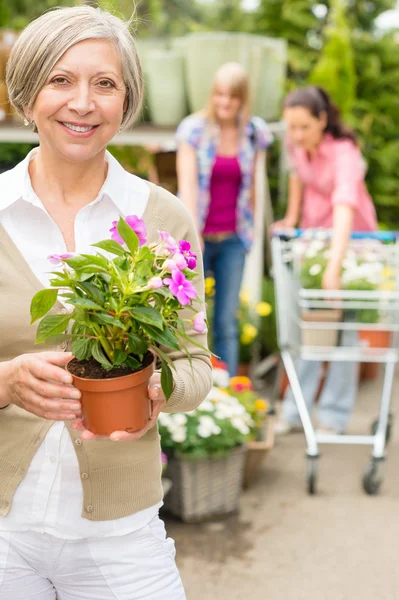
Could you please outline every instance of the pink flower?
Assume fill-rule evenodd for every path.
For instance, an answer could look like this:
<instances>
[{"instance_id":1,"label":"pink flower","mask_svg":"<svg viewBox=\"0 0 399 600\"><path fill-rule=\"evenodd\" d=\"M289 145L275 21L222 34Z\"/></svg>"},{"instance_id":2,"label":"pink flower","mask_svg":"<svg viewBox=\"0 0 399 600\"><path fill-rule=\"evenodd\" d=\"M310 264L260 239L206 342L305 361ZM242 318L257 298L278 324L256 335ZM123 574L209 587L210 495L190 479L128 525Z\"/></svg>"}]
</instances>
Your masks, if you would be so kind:
<instances>
[{"instance_id":1,"label":"pink flower","mask_svg":"<svg viewBox=\"0 0 399 600\"><path fill-rule=\"evenodd\" d=\"M175 239L168 233L163 231L158 231L158 233L166 248L169 252L175 254L173 253L179 252L179 246Z\"/></svg>"},{"instance_id":2,"label":"pink flower","mask_svg":"<svg viewBox=\"0 0 399 600\"><path fill-rule=\"evenodd\" d=\"M176 253L173 257L173 262L174 260L178 269L183 270L188 267L185 257L180 253Z\"/></svg>"},{"instance_id":3,"label":"pink flower","mask_svg":"<svg viewBox=\"0 0 399 600\"><path fill-rule=\"evenodd\" d=\"M151 289L158 289L162 287L163 286L163 282L160 276L154 276L149 280L148 285Z\"/></svg>"},{"instance_id":4,"label":"pink flower","mask_svg":"<svg viewBox=\"0 0 399 600\"><path fill-rule=\"evenodd\" d=\"M202 310L196 314L196 315L193 320L193 324L194 330L198 332L203 334L207 333L208 329L205 318L205 314Z\"/></svg>"},{"instance_id":5,"label":"pink flower","mask_svg":"<svg viewBox=\"0 0 399 600\"><path fill-rule=\"evenodd\" d=\"M139 245L141 246L146 243L147 237L145 225L144 221L140 219L135 215L130 215L125 218L126 222L136 234L139 240ZM113 226L110 230L112 239L122 245L125 244L117 229L117 225L118 221L113 221L112 224Z\"/></svg>"},{"instance_id":6,"label":"pink flower","mask_svg":"<svg viewBox=\"0 0 399 600\"><path fill-rule=\"evenodd\" d=\"M184 257L187 263L188 268L191 270L195 269L197 262L196 258L196 253L192 252L191 251L191 244L186 240L180 240L179 243L180 250Z\"/></svg>"},{"instance_id":7,"label":"pink flower","mask_svg":"<svg viewBox=\"0 0 399 600\"><path fill-rule=\"evenodd\" d=\"M167 259L164 263L163 267L170 271L172 271L178 268L175 260L171 259Z\"/></svg>"},{"instance_id":8,"label":"pink flower","mask_svg":"<svg viewBox=\"0 0 399 600\"><path fill-rule=\"evenodd\" d=\"M50 255L47 257L50 262L55 265L58 265L65 259L71 258L73 255L70 253L66 253L62 254L54 254Z\"/></svg>"},{"instance_id":9,"label":"pink flower","mask_svg":"<svg viewBox=\"0 0 399 600\"><path fill-rule=\"evenodd\" d=\"M197 295L196 291L194 287L191 282L187 280L185 276L180 270L177 269L172 271L171 278L165 278L164 282L169 288L172 293L177 299L182 306L189 304L191 299L195 299Z\"/></svg>"}]
</instances>

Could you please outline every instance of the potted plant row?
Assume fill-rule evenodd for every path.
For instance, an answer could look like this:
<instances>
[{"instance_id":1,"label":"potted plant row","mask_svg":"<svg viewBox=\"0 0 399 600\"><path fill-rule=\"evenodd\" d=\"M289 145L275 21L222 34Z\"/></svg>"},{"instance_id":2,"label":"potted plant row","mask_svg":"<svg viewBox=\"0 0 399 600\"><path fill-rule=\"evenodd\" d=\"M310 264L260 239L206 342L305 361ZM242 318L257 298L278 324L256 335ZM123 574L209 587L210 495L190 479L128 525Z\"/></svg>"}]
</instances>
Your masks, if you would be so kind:
<instances>
[{"instance_id":1,"label":"potted plant row","mask_svg":"<svg viewBox=\"0 0 399 600\"><path fill-rule=\"evenodd\" d=\"M50 280L50 288L39 291L33 298L31 304L32 323L40 319L35 343L56 344L69 339L74 358L66 366L73 377L73 385L82 391L82 411L84 426L95 434L108 435L114 431L134 432L144 427L149 418L150 411L147 387L157 359L161 366L161 385L167 400L172 393L174 364L168 356L168 349L184 351L189 338L186 333L187 321L198 331L206 333L205 315L192 282L196 276L196 257L187 241L176 241L166 232L160 232L157 241L147 244L147 234L144 222L134 215L112 222L110 238L94 244L93 254L73 254L53 255L48 258L55 267ZM178 314L188 307L192 312L192 319L184 320ZM69 307L67 314L56 314L66 312L62 305Z\"/></svg>"}]
</instances>

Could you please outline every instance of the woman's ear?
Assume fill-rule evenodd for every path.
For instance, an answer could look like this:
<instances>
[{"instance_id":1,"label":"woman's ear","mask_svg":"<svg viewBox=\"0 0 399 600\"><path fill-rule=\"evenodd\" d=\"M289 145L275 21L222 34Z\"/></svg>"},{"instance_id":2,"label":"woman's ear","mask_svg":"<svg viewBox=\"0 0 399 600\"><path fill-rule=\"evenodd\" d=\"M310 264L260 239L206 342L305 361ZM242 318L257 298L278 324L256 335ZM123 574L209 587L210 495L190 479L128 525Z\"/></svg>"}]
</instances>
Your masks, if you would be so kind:
<instances>
[{"instance_id":1,"label":"woman's ear","mask_svg":"<svg viewBox=\"0 0 399 600\"><path fill-rule=\"evenodd\" d=\"M328 122L328 116L326 111L322 111L319 116L319 120L321 125L321 129L324 131L326 129Z\"/></svg>"}]
</instances>

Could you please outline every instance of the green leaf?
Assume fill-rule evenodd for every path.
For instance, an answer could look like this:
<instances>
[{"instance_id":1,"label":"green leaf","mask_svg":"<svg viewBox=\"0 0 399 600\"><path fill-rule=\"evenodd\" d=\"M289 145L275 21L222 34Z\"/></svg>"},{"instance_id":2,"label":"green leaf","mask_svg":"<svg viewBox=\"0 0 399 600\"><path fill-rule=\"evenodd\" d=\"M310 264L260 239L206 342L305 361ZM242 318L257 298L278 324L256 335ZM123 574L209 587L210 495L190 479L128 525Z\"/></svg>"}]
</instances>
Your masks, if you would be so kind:
<instances>
[{"instance_id":1,"label":"green leaf","mask_svg":"<svg viewBox=\"0 0 399 600\"><path fill-rule=\"evenodd\" d=\"M98 340L96 340L93 345L91 350L93 357L104 369L108 370L112 369L113 366L106 356L103 349Z\"/></svg>"},{"instance_id":2,"label":"green leaf","mask_svg":"<svg viewBox=\"0 0 399 600\"><path fill-rule=\"evenodd\" d=\"M146 341L142 339L137 335L129 332L128 337L128 341L129 349L132 353L133 354L140 355L144 355L147 351L148 349L148 345Z\"/></svg>"},{"instance_id":3,"label":"green leaf","mask_svg":"<svg viewBox=\"0 0 399 600\"><path fill-rule=\"evenodd\" d=\"M49 346L53 346L58 345L66 341L68 341L72 339L72 335L70 334L59 334L57 335L51 336L46 339L44 343L44 345Z\"/></svg>"},{"instance_id":4,"label":"green leaf","mask_svg":"<svg viewBox=\"0 0 399 600\"><path fill-rule=\"evenodd\" d=\"M174 363L171 359L166 352L162 351L159 347L153 345L152 349L159 357L161 361L166 362L172 369L176 370L176 367Z\"/></svg>"},{"instance_id":5,"label":"green leaf","mask_svg":"<svg viewBox=\"0 0 399 600\"><path fill-rule=\"evenodd\" d=\"M121 256L125 256L126 252L122 246L117 242L113 240L104 240L93 244L92 245L92 246L101 248L102 249L106 251L115 255Z\"/></svg>"},{"instance_id":6,"label":"green leaf","mask_svg":"<svg viewBox=\"0 0 399 600\"><path fill-rule=\"evenodd\" d=\"M105 301L105 297L102 291L97 286L92 283L86 281L84 282L80 282L76 285L80 288L98 304L103 305Z\"/></svg>"},{"instance_id":7,"label":"green leaf","mask_svg":"<svg viewBox=\"0 0 399 600\"><path fill-rule=\"evenodd\" d=\"M87 258L89 263L92 264L102 267L106 269L108 268L108 260L104 257L97 254L98 255L85 254L80 255L86 258Z\"/></svg>"},{"instance_id":8,"label":"green leaf","mask_svg":"<svg viewBox=\"0 0 399 600\"><path fill-rule=\"evenodd\" d=\"M94 341L92 338L88 338L84 337L85 338L78 338L72 341L72 352L75 357L79 360L88 360L91 356L92 352L91 352Z\"/></svg>"},{"instance_id":9,"label":"green leaf","mask_svg":"<svg viewBox=\"0 0 399 600\"><path fill-rule=\"evenodd\" d=\"M85 266L89 263L88 259L80 255L76 255L64 260L65 263L69 266L75 270L79 270L81 267Z\"/></svg>"},{"instance_id":10,"label":"green leaf","mask_svg":"<svg viewBox=\"0 0 399 600\"><path fill-rule=\"evenodd\" d=\"M75 298L71 298L68 302L69 303L88 310L98 310L102 311L103 307L89 299L85 298L79 298L73 297Z\"/></svg>"},{"instance_id":11,"label":"green leaf","mask_svg":"<svg viewBox=\"0 0 399 600\"><path fill-rule=\"evenodd\" d=\"M125 325L119 320L111 315L110 315L106 313L96 313L96 314L92 316L92 320L96 322L105 324L107 325L116 326L122 329L125 329Z\"/></svg>"},{"instance_id":12,"label":"green leaf","mask_svg":"<svg viewBox=\"0 0 399 600\"><path fill-rule=\"evenodd\" d=\"M118 365L125 363L128 355L126 353L119 349L115 349L114 354L114 358L113 363L115 366Z\"/></svg>"},{"instance_id":13,"label":"green leaf","mask_svg":"<svg viewBox=\"0 0 399 600\"><path fill-rule=\"evenodd\" d=\"M126 244L132 254L136 252L139 246L139 241L138 237L131 227L130 227L122 217L120 217L117 227L118 232Z\"/></svg>"},{"instance_id":14,"label":"green leaf","mask_svg":"<svg viewBox=\"0 0 399 600\"><path fill-rule=\"evenodd\" d=\"M153 340L162 345L176 350L181 350L177 340L173 334L169 329L165 329L163 332L155 328L148 324L142 323L143 328Z\"/></svg>"},{"instance_id":15,"label":"green leaf","mask_svg":"<svg viewBox=\"0 0 399 600\"><path fill-rule=\"evenodd\" d=\"M169 399L173 391L173 377L171 369L167 363L163 361L162 365L161 376L161 386L167 401Z\"/></svg>"},{"instance_id":16,"label":"green leaf","mask_svg":"<svg viewBox=\"0 0 399 600\"><path fill-rule=\"evenodd\" d=\"M36 293L32 299L30 308L31 320L31 324L35 322L38 319L44 317L54 305L57 300L58 294L58 290L50 289L43 289Z\"/></svg>"},{"instance_id":17,"label":"green leaf","mask_svg":"<svg viewBox=\"0 0 399 600\"><path fill-rule=\"evenodd\" d=\"M43 318L40 322L37 331L36 340L35 342L36 344L44 342L49 337L65 332L68 326L68 323L72 317L71 313L66 315L48 315Z\"/></svg>"},{"instance_id":18,"label":"green leaf","mask_svg":"<svg viewBox=\"0 0 399 600\"><path fill-rule=\"evenodd\" d=\"M127 355L126 362L130 368L135 369L139 369L141 365L141 363L132 356L128 356Z\"/></svg>"},{"instance_id":19,"label":"green leaf","mask_svg":"<svg viewBox=\"0 0 399 600\"><path fill-rule=\"evenodd\" d=\"M153 326L161 330L163 329L164 325L162 317L156 309L152 307L132 307L126 309L135 319L142 323L145 323Z\"/></svg>"}]
</instances>

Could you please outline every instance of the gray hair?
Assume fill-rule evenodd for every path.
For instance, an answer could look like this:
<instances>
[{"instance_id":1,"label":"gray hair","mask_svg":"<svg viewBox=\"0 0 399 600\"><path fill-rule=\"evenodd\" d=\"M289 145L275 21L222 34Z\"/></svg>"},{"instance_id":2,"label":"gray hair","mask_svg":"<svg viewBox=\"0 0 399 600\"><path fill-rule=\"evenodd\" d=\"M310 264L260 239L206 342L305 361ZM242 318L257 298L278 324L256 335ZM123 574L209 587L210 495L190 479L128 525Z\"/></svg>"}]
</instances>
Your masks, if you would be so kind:
<instances>
[{"instance_id":1,"label":"gray hair","mask_svg":"<svg viewBox=\"0 0 399 600\"><path fill-rule=\"evenodd\" d=\"M130 31L131 21L125 22L113 15L98 8L84 5L75 7L59 8L47 12L29 24L22 32L14 45L7 65L6 80L10 101L20 115L24 117L24 109L31 109L53 68L67 50L81 41L92 39L109 40L120 52L123 77L127 90L126 98L128 103L121 126L128 127L132 125L140 110L143 98L143 79L141 65L135 41Z\"/></svg>"}]
</instances>

